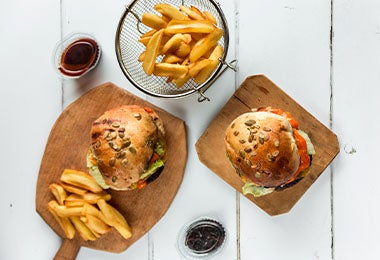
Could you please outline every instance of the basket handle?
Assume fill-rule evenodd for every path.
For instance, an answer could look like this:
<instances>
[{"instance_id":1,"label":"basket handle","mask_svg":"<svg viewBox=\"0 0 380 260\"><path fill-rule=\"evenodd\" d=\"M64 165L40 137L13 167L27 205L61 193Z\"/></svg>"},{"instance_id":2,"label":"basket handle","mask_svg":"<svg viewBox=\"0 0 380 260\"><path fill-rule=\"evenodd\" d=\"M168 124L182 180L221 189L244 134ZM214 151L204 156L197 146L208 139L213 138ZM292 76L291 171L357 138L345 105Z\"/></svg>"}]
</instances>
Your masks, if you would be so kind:
<instances>
[{"instance_id":1,"label":"basket handle","mask_svg":"<svg viewBox=\"0 0 380 260\"><path fill-rule=\"evenodd\" d=\"M200 96L198 99L198 102L202 102L206 100L209 101L211 99L204 94L219 77L229 68L236 72L237 70L237 60L235 59L231 61L228 63L225 61L220 59L220 62L225 66L216 76L212 78L208 85L203 88L202 90L198 89L197 91Z\"/></svg>"}]
</instances>

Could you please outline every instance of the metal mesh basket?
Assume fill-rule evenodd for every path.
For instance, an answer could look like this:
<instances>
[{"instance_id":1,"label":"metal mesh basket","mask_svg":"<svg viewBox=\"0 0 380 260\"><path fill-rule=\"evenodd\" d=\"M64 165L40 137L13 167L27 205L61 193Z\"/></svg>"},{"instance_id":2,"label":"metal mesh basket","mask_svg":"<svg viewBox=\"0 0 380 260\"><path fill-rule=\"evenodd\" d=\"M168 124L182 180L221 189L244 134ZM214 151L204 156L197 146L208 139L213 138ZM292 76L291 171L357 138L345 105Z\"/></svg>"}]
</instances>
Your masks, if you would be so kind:
<instances>
[{"instance_id":1,"label":"metal mesh basket","mask_svg":"<svg viewBox=\"0 0 380 260\"><path fill-rule=\"evenodd\" d=\"M168 98L179 98L197 92L201 95L198 101L209 100L204 93L223 71L228 67L233 68L232 65L225 62L226 55L228 50L229 36L227 23L224 15L218 3L213 0L137 0L133 0L126 8L119 22L115 42L116 53L119 64L123 72L130 82L137 88L145 93L155 97ZM224 34L218 43L224 48L224 52L217 67L208 80L201 84L197 84L191 78L182 88L177 88L174 83L167 83L166 78L154 76L147 76L143 70L141 64L138 60L139 55L145 50L145 46L138 41L142 34L150 30L150 28L141 23L141 18L144 12L156 13L153 7L159 3L167 3L177 7L181 5L192 5L196 6L202 11L206 10L212 14L217 20L218 27L222 29ZM222 70L223 65L227 66Z\"/></svg>"}]
</instances>

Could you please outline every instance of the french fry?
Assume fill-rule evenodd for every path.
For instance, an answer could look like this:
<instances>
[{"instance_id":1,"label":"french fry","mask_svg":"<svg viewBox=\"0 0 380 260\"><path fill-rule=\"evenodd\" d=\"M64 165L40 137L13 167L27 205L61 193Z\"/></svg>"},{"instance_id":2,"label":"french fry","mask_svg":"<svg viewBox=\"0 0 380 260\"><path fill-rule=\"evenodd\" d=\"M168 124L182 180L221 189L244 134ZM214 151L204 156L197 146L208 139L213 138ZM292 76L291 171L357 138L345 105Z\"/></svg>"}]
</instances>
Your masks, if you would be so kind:
<instances>
[{"instance_id":1,"label":"french fry","mask_svg":"<svg viewBox=\"0 0 380 260\"><path fill-rule=\"evenodd\" d=\"M88 215L94 215L92 216L96 217L105 223L108 224L108 222L103 213L96 207L92 204L86 203L83 205L82 214L83 216Z\"/></svg>"},{"instance_id":2,"label":"french fry","mask_svg":"<svg viewBox=\"0 0 380 260\"><path fill-rule=\"evenodd\" d=\"M161 29L154 34L148 43L146 48L145 55L142 66L144 71L148 75L152 75L154 70L156 58L159 52L159 50L164 31Z\"/></svg>"},{"instance_id":3,"label":"french fry","mask_svg":"<svg viewBox=\"0 0 380 260\"><path fill-rule=\"evenodd\" d=\"M93 241L97 238L87 226L81 221L79 216L72 216L69 218L74 225L76 229L80 235L83 239L83 240L88 241L88 240Z\"/></svg>"},{"instance_id":4,"label":"french fry","mask_svg":"<svg viewBox=\"0 0 380 260\"><path fill-rule=\"evenodd\" d=\"M210 56L214 50L214 48L209 49L205 54L204 53L200 59L205 58L205 59L209 59Z\"/></svg>"},{"instance_id":5,"label":"french fry","mask_svg":"<svg viewBox=\"0 0 380 260\"><path fill-rule=\"evenodd\" d=\"M190 63L189 58L190 57L186 57L181 64L182 65L189 65L189 61Z\"/></svg>"},{"instance_id":6,"label":"french fry","mask_svg":"<svg viewBox=\"0 0 380 260\"><path fill-rule=\"evenodd\" d=\"M61 177L61 181L65 183L73 185L81 188L86 189L95 193L100 192L103 190L91 175L87 173L80 171L69 169L65 169L62 174Z\"/></svg>"},{"instance_id":7,"label":"french fry","mask_svg":"<svg viewBox=\"0 0 380 260\"><path fill-rule=\"evenodd\" d=\"M177 49L182 41L186 40L185 36L183 34L179 33L178 33L174 35L166 42L161 51L161 54L164 54L168 52L172 52Z\"/></svg>"},{"instance_id":8,"label":"french fry","mask_svg":"<svg viewBox=\"0 0 380 260\"><path fill-rule=\"evenodd\" d=\"M191 34L183 34L184 36L184 42L188 44L190 44L191 40L192 42L192 38Z\"/></svg>"},{"instance_id":9,"label":"french fry","mask_svg":"<svg viewBox=\"0 0 380 260\"><path fill-rule=\"evenodd\" d=\"M64 183L59 184L64 188L67 192L76 194L81 195L85 194L88 191L85 189L79 188L79 187Z\"/></svg>"},{"instance_id":10,"label":"french fry","mask_svg":"<svg viewBox=\"0 0 380 260\"><path fill-rule=\"evenodd\" d=\"M67 198L67 194L65 190L61 185L54 183L53 183L49 185L49 188L51 192L54 196L57 201L60 205L63 205L66 198Z\"/></svg>"},{"instance_id":11,"label":"french fry","mask_svg":"<svg viewBox=\"0 0 380 260\"><path fill-rule=\"evenodd\" d=\"M48 209L60 226L64 232L66 237L69 239L75 238L74 237L76 232L74 227L70 221L69 218L65 217L61 217L56 213L55 208L58 204L57 201L53 200L48 203Z\"/></svg>"},{"instance_id":12,"label":"french fry","mask_svg":"<svg viewBox=\"0 0 380 260\"><path fill-rule=\"evenodd\" d=\"M65 204L65 206L70 208L73 207L83 207L85 203L84 201L66 201Z\"/></svg>"},{"instance_id":13,"label":"french fry","mask_svg":"<svg viewBox=\"0 0 380 260\"><path fill-rule=\"evenodd\" d=\"M148 44L150 39L151 39L152 36L147 36L145 37L140 37L138 41L144 45L144 46L148 46L146 45Z\"/></svg>"},{"instance_id":14,"label":"french fry","mask_svg":"<svg viewBox=\"0 0 380 260\"><path fill-rule=\"evenodd\" d=\"M195 42L197 42L206 36L207 36L207 34L201 33L192 33L190 34L192 38Z\"/></svg>"},{"instance_id":15,"label":"french fry","mask_svg":"<svg viewBox=\"0 0 380 260\"><path fill-rule=\"evenodd\" d=\"M118 223L128 228L129 229L131 229L128 223L124 217L117 209L113 207L109 204L106 202L108 206L109 206L113 213L116 217ZM103 203L102 201L101 203Z\"/></svg>"},{"instance_id":16,"label":"french fry","mask_svg":"<svg viewBox=\"0 0 380 260\"><path fill-rule=\"evenodd\" d=\"M54 208L54 209L58 216L63 217L77 216L81 216L82 207L68 207L65 205L56 205Z\"/></svg>"},{"instance_id":17,"label":"french fry","mask_svg":"<svg viewBox=\"0 0 380 260\"><path fill-rule=\"evenodd\" d=\"M93 192L89 189L83 187L95 189L91 183L96 181L92 176L86 173L69 169L65 169L61 176L62 185L54 183L48 186L56 199L48 202L47 207L49 211L53 216L64 232L66 237L70 239L74 238L76 232L78 232L84 241L93 241L109 231L113 227L126 239L132 236L130 227L124 217L114 208L105 201L111 200L111 195L102 189L100 192ZM101 200L105 205L106 210L102 212L98 207L98 200ZM70 193L66 188L73 191L78 193ZM57 202L58 200L62 205Z\"/></svg>"},{"instance_id":18,"label":"french fry","mask_svg":"<svg viewBox=\"0 0 380 260\"><path fill-rule=\"evenodd\" d=\"M178 47L176 51L175 50L175 55L179 57L184 58L188 56L191 50L191 49L190 45L184 42L181 42Z\"/></svg>"},{"instance_id":19,"label":"french fry","mask_svg":"<svg viewBox=\"0 0 380 260\"><path fill-rule=\"evenodd\" d=\"M205 14L206 19L210 21L215 25L217 25L217 21L215 17L209 12L207 11L203 11L204 16Z\"/></svg>"},{"instance_id":20,"label":"french fry","mask_svg":"<svg viewBox=\"0 0 380 260\"><path fill-rule=\"evenodd\" d=\"M221 45L217 45L213 50L208 58L208 59L213 60L217 60L222 57L224 49Z\"/></svg>"},{"instance_id":21,"label":"french fry","mask_svg":"<svg viewBox=\"0 0 380 260\"><path fill-rule=\"evenodd\" d=\"M161 62L164 63L179 63L183 61L183 58L181 58L173 54L167 54L169 55L165 55Z\"/></svg>"},{"instance_id":22,"label":"french fry","mask_svg":"<svg viewBox=\"0 0 380 260\"><path fill-rule=\"evenodd\" d=\"M148 37L153 35L157 30L153 29L150 30L140 36L140 38Z\"/></svg>"},{"instance_id":23,"label":"french fry","mask_svg":"<svg viewBox=\"0 0 380 260\"><path fill-rule=\"evenodd\" d=\"M211 61L211 64L204 68L200 71L198 73L194 78L194 81L199 84L203 83L209 78L212 73L216 68L218 66L219 62L218 60L213 60L215 61Z\"/></svg>"},{"instance_id":24,"label":"french fry","mask_svg":"<svg viewBox=\"0 0 380 260\"><path fill-rule=\"evenodd\" d=\"M132 234L131 230L129 226L123 225L119 223L115 223L113 226L121 235L123 237L126 239L129 239L132 235Z\"/></svg>"},{"instance_id":25,"label":"french fry","mask_svg":"<svg viewBox=\"0 0 380 260\"><path fill-rule=\"evenodd\" d=\"M215 27L210 21L206 20L171 20L167 25L165 29L165 34L186 33L210 33L214 31Z\"/></svg>"},{"instance_id":26,"label":"french fry","mask_svg":"<svg viewBox=\"0 0 380 260\"><path fill-rule=\"evenodd\" d=\"M144 60L145 54L147 52L144 51L139 55L138 60L140 62L142 62Z\"/></svg>"},{"instance_id":27,"label":"french fry","mask_svg":"<svg viewBox=\"0 0 380 260\"><path fill-rule=\"evenodd\" d=\"M81 216L80 218L79 216L80 221L86 225L89 230L90 228L91 233L97 238L100 238L101 236L101 234L92 229L88 224L88 220L85 216Z\"/></svg>"},{"instance_id":28,"label":"french fry","mask_svg":"<svg viewBox=\"0 0 380 260\"><path fill-rule=\"evenodd\" d=\"M198 18L199 17L203 17L201 18L205 19L207 18L202 11L199 10L196 6L192 5L191 4L190 8L192 12L197 13Z\"/></svg>"},{"instance_id":29,"label":"french fry","mask_svg":"<svg viewBox=\"0 0 380 260\"><path fill-rule=\"evenodd\" d=\"M85 202L82 208L81 214L84 215L92 215L96 217L100 218L100 214L99 216L100 211L92 204L86 203Z\"/></svg>"},{"instance_id":30,"label":"french fry","mask_svg":"<svg viewBox=\"0 0 380 260\"><path fill-rule=\"evenodd\" d=\"M153 29L158 30L159 30L166 27L167 25L167 24L163 18L155 14L151 13L144 13L142 16L141 21L143 24Z\"/></svg>"},{"instance_id":31,"label":"french fry","mask_svg":"<svg viewBox=\"0 0 380 260\"><path fill-rule=\"evenodd\" d=\"M82 204L83 206L83 203L96 204L96 203L99 199L103 199L107 201L111 199L111 195L103 191L103 192L98 193L86 192L85 194L81 195L75 194L71 194L66 198L65 203L74 202L82 202Z\"/></svg>"},{"instance_id":32,"label":"french fry","mask_svg":"<svg viewBox=\"0 0 380 260\"><path fill-rule=\"evenodd\" d=\"M142 62L143 69L148 76L153 75L162 77L166 77L166 82L172 82L179 88L183 86L187 81L193 78L196 83L203 83L208 79L219 63L218 59L223 53L223 48L218 48L221 53L216 59L210 57L214 51L214 47L218 45L218 41L223 35L223 31L217 27L217 19L213 14L207 11L202 11L195 6L188 6L182 5L178 7L164 3L154 5L154 9L160 14L144 14L144 24L153 29L141 35L138 41L145 45L145 51L140 54L138 61Z\"/></svg>"},{"instance_id":33,"label":"french fry","mask_svg":"<svg viewBox=\"0 0 380 260\"><path fill-rule=\"evenodd\" d=\"M155 64L153 75L157 76L177 78L178 78L184 75L188 72L188 67L183 65L177 64L163 63L162 63Z\"/></svg>"},{"instance_id":34,"label":"french fry","mask_svg":"<svg viewBox=\"0 0 380 260\"><path fill-rule=\"evenodd\" d=\"M210 49L217 45L218 40L222 37L223 33L222 29L216 28L213 32L209 34L204 38L196 43L190 53L190 61L193 62L197 61L204 54Z\"/></svg>"},{"instance_id":35,"label":"french fry","mask_svg":"<svg viewBox=\"0 0 380 260\"><path fill-rule=\"evenodd\" d=\"M167 23L168 23L173 19L165 15L161 15L161 18Z\"/></svg>"},{"instance_id":36,"label":"french fry","mask_svg":"<svg viewBox=\"0 0 380 260\"><path fill-rule=\"evenodd\" d=\"M179 8L182 12L186 13L188 16L189 17L194 20L205 20L205 18L202 13L197 12L196 10L192 10L192 9L186 6L181 5Z\"/></svg>"},{"instance_id":37,"label":"french fry","mask_svg":"<svg viewBox=\"0 0 380 260\"><path fill-rule=\"evenodd\" d=\"M200 84L206 81L210 76L214 70L215 70L219 63L219 58L222 57L223 53L224 50L222 46L218 45L214 48L208 59L213 61L210 64L204 68L195 76L194 80L195 82Z\"/></svg>"},{"instance_id":38,"label":"french fry","mask_svg":"<svg viewBox=\"0 0 380 260\"><path fill-rule=\"evenodd\" d=\"M178 78L172 80L172 81L176 86L177 88L181 88L187 81L191 79L191 77L188 72L187 74L184 75Z\"/></svg>"},{"instance_id":39,"label":"french fry","mask_svg":"<svg viewBox=\"0 0 380 260\"><path fill-rule=\"evenodd\" d=\"M101 234L101 235L106 233L110 230L110 226L109 226L104 222L100 219L90 214L88 214L83 217L80 218L82 222L84 222L91 231L93 231L93 233Z\"/></svg>"},{"instance_id":40,"label":"french fry","mask_svg":"<svg viewBox=\"0 0 380 260\"><path fill-rule=\"evenodd\" d=\"M201 70L208 66L212 63L212 60L206 59L202 59L204 60L198 60L189 70L189 74L191 77L195 77Z\"/></svg>"},{"instance_id":41,"label":"french fry","mask_svg":"<svg viewBox=\"0 0 380 260\"><path fill-rule=\"evenodd\" d=\"M104 216L107 221L106 223L111 226L112 226L126 239L130 238L132 235L131 229L129 225L125 219L120 213L120 212L110 205L104 200L100 199L97 204L99 206L100 210Z\"/></svg>"},{"instance_id":42,"label":"french fry","mask_svg":"<svg viewBox=\"0 0 380 260\"><path fill-rule=\"evenodd\" d=\"M169 4L163 3L159 3L154 6L154 9L163 15L172 19L181 20L189 20L189 18L188 17L173 6Z\"/></svg>"}]
</instances>

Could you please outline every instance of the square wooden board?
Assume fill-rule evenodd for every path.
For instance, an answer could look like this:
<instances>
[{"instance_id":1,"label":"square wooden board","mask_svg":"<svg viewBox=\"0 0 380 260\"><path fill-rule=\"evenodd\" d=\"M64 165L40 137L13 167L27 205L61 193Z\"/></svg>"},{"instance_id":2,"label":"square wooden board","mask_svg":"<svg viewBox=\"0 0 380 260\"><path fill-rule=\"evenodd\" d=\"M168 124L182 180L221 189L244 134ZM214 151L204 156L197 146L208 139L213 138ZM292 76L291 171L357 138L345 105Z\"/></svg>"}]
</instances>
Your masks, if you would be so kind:
<instances>
[{"instance_id":1,"label":"square wooden board","mask_svg":"<svg viewBox=\"0 0 380 260\"><path fill-rule=\"evenodd\" d=\"M297 184L291 187L281 191L276 191L268 195L256 198L251 195L246 195L246 197L270 215L277 215L289 212L296 203L314 182L324 171L339 152L339 144L336 135L314 117L276 85L263 75L257 75L249 77L245 80L205 131L196 144L196 148L200 161L240 193L242 193L243 182L232 167L226 156L224 143L225 131L229 124L238 116L243 113L248 112L253 108L270 106L288 111L299 121L299 128L307 133L311 139L315 147L316 154L312 157L312 163L309 174Z\"/></svg>"}]
</instances>

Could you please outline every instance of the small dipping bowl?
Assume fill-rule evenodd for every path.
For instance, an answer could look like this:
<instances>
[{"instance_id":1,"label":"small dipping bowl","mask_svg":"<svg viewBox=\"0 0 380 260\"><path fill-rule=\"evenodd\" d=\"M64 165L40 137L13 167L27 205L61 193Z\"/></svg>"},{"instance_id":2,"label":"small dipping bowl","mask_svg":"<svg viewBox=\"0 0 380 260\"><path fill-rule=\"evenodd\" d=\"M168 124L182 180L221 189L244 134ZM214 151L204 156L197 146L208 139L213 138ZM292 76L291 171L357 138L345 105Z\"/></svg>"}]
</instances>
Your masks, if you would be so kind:
<instances>
[{"instance_id":1,"label":"small dipping bowl","mask_svg":"<svg viewBox=\"0 0 380 260\"><path fill-rule=\"evenodd\" d=\"M91 35L83 33L74 33L66 37L56 45L54 52L53 58L53 62L54 68L61 77L71 79L76 79L81 77L96 67L101 55L101 49L97 42L97 40Z\"/></svg>"},{"instance_id":2,"label":"small dipping bowl","mask_svg":"<svg viewBox=\"0 0 380 260\"><path fill-rule=\"evenodd\" d=\"M209 259L220 253L222 250L226 241L227 234L222 224L217 220L213 218L205 217L201 217L189 223L183 227L179 235L177 243L178 249L182 256L187 259L191 260L204 259Z\"/></svg>"}]
</instances>

